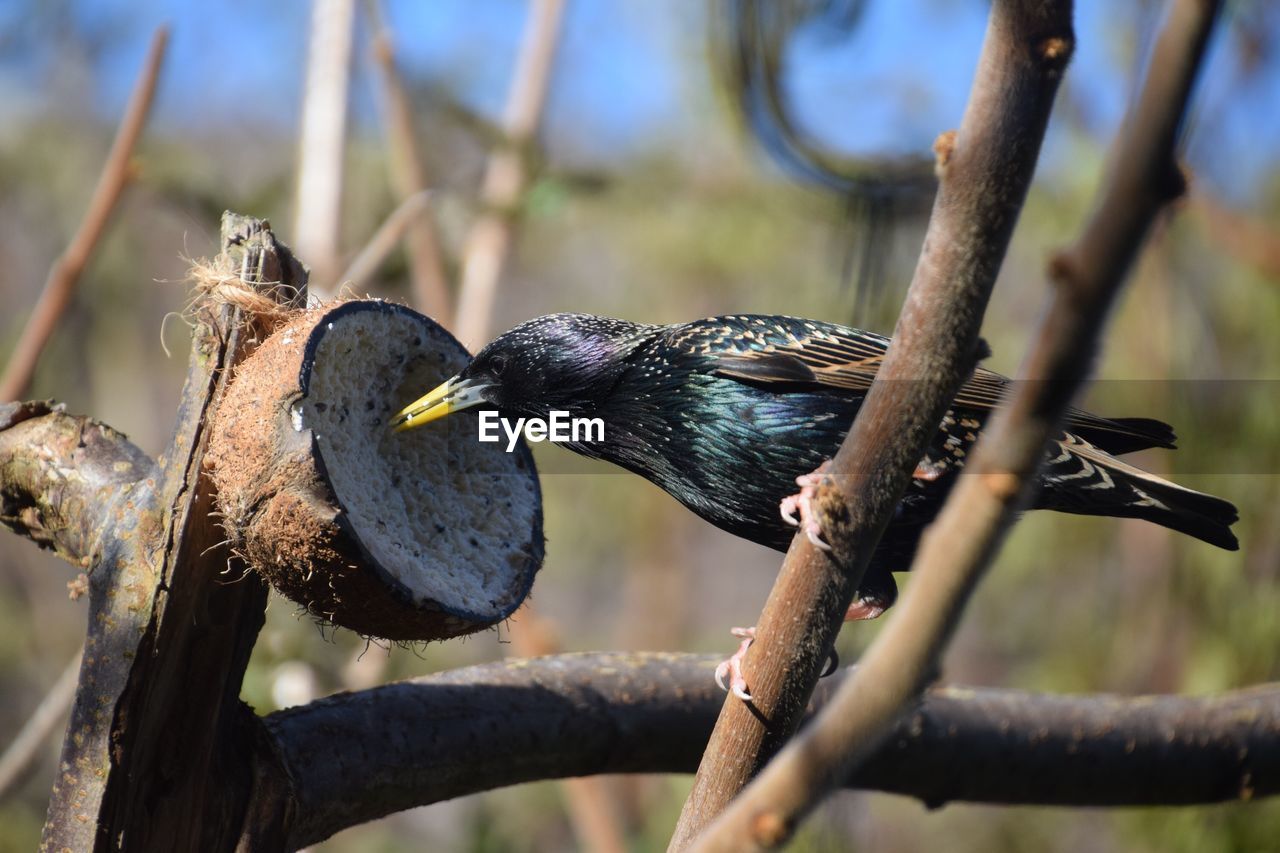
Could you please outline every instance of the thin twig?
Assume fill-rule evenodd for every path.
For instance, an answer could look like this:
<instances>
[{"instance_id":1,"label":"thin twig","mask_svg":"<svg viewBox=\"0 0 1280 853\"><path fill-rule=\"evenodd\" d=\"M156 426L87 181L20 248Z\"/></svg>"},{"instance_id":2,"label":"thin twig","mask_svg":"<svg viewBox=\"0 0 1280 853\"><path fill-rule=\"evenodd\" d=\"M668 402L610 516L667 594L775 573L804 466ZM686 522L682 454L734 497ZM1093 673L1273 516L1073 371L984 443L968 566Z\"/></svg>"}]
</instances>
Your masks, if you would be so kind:
<instances>
[{"instance_id":1,"label":"thin twig","mask_svg":"<svg viewBox=\"0 0 1280 853\"><path fill-rule=\"evenodd\" d=\"M504 138L490 157L481 193L482 210L465 242L455 330L460 342L473 349L485 343L489 335L499 278L514 237L514 216L528 180L528 152L542 115L560 31L564 0L532 0L503 120Z\"/></svg>"},{"instance_id":2,"label":"thin twig","mask_svg":"<svg viewBox=\"0 0 1280 853\"><path fill-rule=\"evenodd\" d=\"M366 10L372 32L373 50L381 85L383 115L389 147L388 164L392 186L403 203L428 189L426 174L417 150L412 106L395 62L394 41L378 0L366 0ZM447 323L452 317L452 305L442 252L433 217L424 215L414 217L408 228L406 242L415 306L440 322Z\"/></svg>"},{"instance_id":3,"label":"thin twig","mask_svg":"<svg viewBox=\"0 0 1280 853\"><path fill-rule=\"evenodd\" d=\"M1176 136L1220 2L1174 0L1154 51L1144 87L1121 132L1100 202L1077 244L1052 260L1049 274L1055 286L1051 306L1027 360L1010 404L998 411L940 517L928 531L912 568L914 580L886 627L826 712L777 757L699 840L698 851L735 851L776 847L790 837L801 818L878 746L896 718L919 696L926 681L934 674L964 607L1031 491L1048 441L1057 434L1065 409L1086 377L1105 316L1158 212L1184 190L1174 159Z\"/></svg>"},{"instance_id":4,"label":"thin twig","mask_svg":"<svg viewBox=\"0 0 1280 853\"><path fill-rule=\"evenodd\" d=\"M490 663L321 699L265 717L278 788L259 791L264 800L280 800L275 832L292 849L315 843L345 828L405 809L523 782L607 773L688 773L696 766L723 698L709 677L717 659L708 655L645 653L589 653ZM934 807L953 801L1090 806L1210 803L1280 794L1280 685L1270 684L1213 696L1066 696L958 686L929 689L913 714L900 720L869 761L843 782L849 786L905 794ZM813 696L817 708L856 673L856 667L822 683ZM360 733L364 736L335 737L334 732Z\"/></svg>"},{"instance_id":5,"label":"thin twig","mask_svg":"<svg viewBox=\"0 0 1280 853\"><path fill-rule=\"evenodd\" d=\"M1207 234L1230 255L1253 268L1261 274L1273 280L1280 281L1280 229L1273 224L1229 207L1205 191L1193 188L1190 198L1193 208L1203 220Z\"/></svg>"},{"instance_id":6,"label":"thin twig","mask_svg":"<svg viewBox=\"0 0 1280 853\"><path fill-rule=\"evenodd\" d=\"M604 777L588 776L563 779L560 784L565 796L566 806L571 824L580 849L597 853L625 853L629 849L618 804Z\"/></svg>"},{"instance_id":7,"label":"thin twig","mask_svg":"<svg viewBox=\"0 0 1280 853\"><path fill-rule=\"evenodd\" d=\"M351 262L349 266L337 280L342 285L350 284L358 289L363 288L408 230L429 211L430 191L423 191L408 197L388 216L366 245Z\"/></svg>"},{"instance_id":8,"label":"thin twig","mask_svg":"<svg viewBox=\"0 0 1280 853\"><path fill-rule=\"evenodd\" d=\"M677 850L691 843L793 731L882 533L954 396L975 367L981 319L1032 176L1053 98L1073 45L1070 4L998 0L994 4L971 95L958 132L941 135L937 144L939 189L916 270L882 367L831 467L831 486L819 490L819 510L836 559L830 559L799 535L793 543L758 624L758 638L744 662L753 702L727 701L670 845Z\"/></svg>"},{"instance_id":9,"label":"thin twig","mask_svg":"<svg viewBox=\"0 0 1280 853\"><path fill-rule=\"evenodd\" d=\"M168 40L168 27L160 26L154 33L140 74L128 101L124 114L79 228L64 251L51 266L41 294L0 380L0 402L16 400L26 395L42 351L55 330L69 303L78 281L108 225L123 191L134 175L131 158L150 111Z\"/></svg>"},{"instance_id":10,"label":"thin twig","mask_svg":"<svg viewBox=\"0 0 1280 853\"><path fill-rule=\"evenodd\" d=\"M76 653L0 757L0 801L4 800L31 769L52 737L65 721L75 696L83 648Z\"/></svg>"}]
</instances>

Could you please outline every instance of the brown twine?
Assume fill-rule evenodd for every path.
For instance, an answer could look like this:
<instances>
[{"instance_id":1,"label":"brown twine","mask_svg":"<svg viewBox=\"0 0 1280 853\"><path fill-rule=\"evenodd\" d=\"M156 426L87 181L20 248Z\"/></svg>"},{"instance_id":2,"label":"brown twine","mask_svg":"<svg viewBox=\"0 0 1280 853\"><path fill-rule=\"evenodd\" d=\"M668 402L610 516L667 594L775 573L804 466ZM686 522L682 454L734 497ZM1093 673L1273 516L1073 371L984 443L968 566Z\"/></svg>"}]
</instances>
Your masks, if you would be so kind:
<instances>
[{"instance_id":1,"label":"brown twine","mask_svg":"<svg viewBox=\"0 0 1280 853\"><path fill-rule=\"evenodd\" d=\"M241 309L247 316L248 322L256 326L262 335L270 335L282 326L307 310L307 306L299 303L297 288L278 282L249 283L232 272L229 260L221 256L214 261L186 258L189 265L188 278L192 285L192 295L183 311L166 314L165 321L171 316L177 316L194 330L200 313L226 305ZM313 307L320 309L329 308L348 301L375 298L367 294L362 297L355 292L350 282L345 282L333 298ZM169 354L164 338L164 321L161 322L161 347Z\"/></svg>"},{"instance_id":2,"label":"brown twine","mask_svg":"<svg viewBox=\"0 0 1280 853\"><path fill-rule=\"evenodd\" d=\"M229 305L240 309L262 324L269 332L288 321L303 309L292 305L296 300L296 289L288 284L266 282L253 284L246 282L228 269L224 258L220 262L192 261L187 275L193 285L194 295L188 311L193 312L203 307Z\"/></svg>"}]
</instances>

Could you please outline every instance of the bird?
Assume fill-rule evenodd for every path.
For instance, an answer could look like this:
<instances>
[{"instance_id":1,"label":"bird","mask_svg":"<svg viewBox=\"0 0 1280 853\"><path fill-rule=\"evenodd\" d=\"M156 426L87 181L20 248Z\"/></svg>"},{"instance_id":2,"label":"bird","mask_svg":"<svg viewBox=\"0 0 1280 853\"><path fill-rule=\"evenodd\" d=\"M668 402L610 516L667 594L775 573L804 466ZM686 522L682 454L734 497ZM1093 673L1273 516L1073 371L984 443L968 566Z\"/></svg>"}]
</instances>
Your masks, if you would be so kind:
<instances>
[{"instance_id":1,"label":"bird","mask_svg":"<svg viewBox=\"0 0 1280 853\"><path fill-rule=\"evenodd\" d=\"M820 547L826 544L807 504L826 464L839 448L882 363L890 341L882 335L834 323L780 315L735 314L664 326L580 313L556 313L525 321L483 347L465 369L403 408L390 422L399 431L420 427L459 410L488 405L504 416L547 418L554 410L604 422L602 441L566 441L566 447L587 457L608 461L650 480L706 521L734 535L785 552L799 527ZM1049 444L1029 508L1079 514L1144 519L1231 551L1240 547L1230 527L1238 518L1236 507L1226 500L1180 486L1115 458L1140 449L1176 447L1171 426L1149 418L1105 418L1071 408L1060 433ZM893 605L898 593L893 573L908 569L924 528L936 517L990 416L1012 388L1010 379L979 365L953 399L874 553L846 619L874 618ZM735 629L745 642L728 665L736 693L749 697L739 668L751 629Z\"/></svg>"}]
</instances>

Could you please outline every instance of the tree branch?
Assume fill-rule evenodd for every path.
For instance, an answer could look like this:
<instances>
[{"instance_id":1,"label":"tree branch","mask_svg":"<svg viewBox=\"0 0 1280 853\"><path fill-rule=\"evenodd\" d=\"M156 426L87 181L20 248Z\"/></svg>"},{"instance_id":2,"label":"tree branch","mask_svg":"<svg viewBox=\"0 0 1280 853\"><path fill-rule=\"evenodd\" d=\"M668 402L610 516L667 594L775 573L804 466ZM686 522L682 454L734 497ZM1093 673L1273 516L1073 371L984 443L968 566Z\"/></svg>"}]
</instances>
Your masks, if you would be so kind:
<instances>
[{"instance_id":1,"label":"tree branch","mask_svg":"<svg viewBox=\"0 0 1280 853\"><path fill-rule=\"evenodd\" d=\"M1280 282L1280 232L1273 223L1227 206L1219 199L1202 190L1194 190L1190 198L1193 208L1203 220L1206 233L1222 249L1236 260L1253 268L1261 275Z\"/></svg>"},{"instance_id":2,"label":"tree branch","mask_svg":"<svg viewBox=\"0 0 1280 853\"><path fill-rule=\"evenodd\" d=\"M404 237L409 229L429 215L430 207L430 192L422 191L405 198L383 222L368 242L352 260L347 268L337 280L345 284L349 284L359 289L363 288L395 247ZM415 291L416 300L421 304L422 294Z\"/></svg>"},{"instance_id":3,"label":"tree branch","mask_svg":"<svg viewBox=\"0 0 1280 853\"><path fill-rule=\"evenodd\" d=\"M0 523L85 570L96 564L102 548L118 520L119 498L127 500L135 484L155 474L155 463L118 431L83 416L71 416L45 402L0 404Z\"/></svg>"},{"instance_id":4,"label":"tree branch","mask_svg":"<svg viewBox=\"0 0 1280 853\"><path fill-rule=\"evenodd\" d=\"M80 276L87 265L107 226L118 201L133 175L130 160L147 118L154 95L168 40L168 28L162 26L155 31L142 70L128 101L124 114L79 228L66 248L51 267L38 301L0 378L0 402L16 400L25 395L30 386L39 357L66 309Z\"/></svg>"},{"instance_id":5,"label":"tree branch","mask_svg":"<svg viewBox=\"0 0 1280 853\"><path fill-rule=\"evenodd\" d=\"M998 411L938 520L928 531L912 567L914 581L883 632L864 657L859 671L841 690L829 711L778 756L708 831L698 849L734 851L777 846L788 838L802 817L883 741L895 717L916 697L937 668L964 607L1031 491L1049 440L1057 434L1065 410L1086 377L1105 315L1157 213L1184 187L1173 159L1176 135L1220 3L1203 0L1174 0L1167 22L1158 38L1144 87L1120 135L1100 204L1077 244L1053 259L1050 272L1056 286L1052 305L1020 375L1030 381L1019 383L1008 406Z\"/></svg>"},{"instance_id":6,"label":"tree branch","mask_svg":"<svg viewBox=\"0 0 1280 853\"><path fill-rule=\"evenodd\" d=\"M752 708L734 699L727 701L671 843L672 850L687 846L792 732L883 531L952 398L974 367L981 319L1030 181L1056 89L1073 47L1070 3L1040 3L999 0L993 4L988 30L968 104L958 133L940 136L937 148L940 185L918 264L885 361L830 469L833 488L820 489L819 504L836 559L829 559L799 535L793 543L760 620L757 641L748 653L745 666L754 700Z\"/></svg>"},{"instance_id":7,"label":"tree branch","mask_svg":"<svg viewBox=\"0 0 1280 853\"><path fill-rule=\"evenodd\" d=\"M0 757L0 801L5 800L13 790L24 778L42 755L54 733L63 722L75 696L83 649L78 650Z\"/></svg>"},{"instance_id":8,"label":"tree branch","mask_svg":"<svg viewBox=\"0 0 1280 853\"><path fill-rule=\"evenodd\" d=\"M468 234L463 253L461 286L459 290L455 334L464 345L473 350L484 344L489 336L493 307L502 267L512 244L515 212L528 180L528 151L541 118L558 41L564 0L534 0L529 5L528 17L505 111L503 124L504 138L490 157L481 193L482 212Z\"/></svg>"},{"instance_id":9,"label":"tree branch","mask_svg":"<svg viewBox=\"0 0 1280 853\"><path fill-rule=\"evenodd\" d=\"M266 716L267 754L277 786L258 806L278 813L273 830L289 850L315 843L343 829L403 809L522 782L605 773L692 771L703 748L723 698L709 677L717 661L711 656L646 653L588 653L491 663L328 698ZM934 807L950 801L1100 806L1210 802L1280 794L1280 684L1209 697L1075 697L959 687L930 689L914 712L903 719L848 785L910 795ZM814 692L819 708L848 676L842 672Z\"/></svg>"},{"instance_id":10,"label":"tree branch","mask_svg":"<svg viewBox=\"0 0 1280 853\"><path fill-rule=\"evenodd\" d=\"M381 85L383 120L385 124L389 148L388 163L392 185L403 207L428 189L427 176L417 152L413 110L396 65L392 33L385 20L378 0L366 0L365 6L372 33L373 52ZM423 196L421 213L406 224L406 248L412 277L414 302L417 308L442 323L447 323L452 315L452 307L444 261L433 218L430 214L429 198Z\"/></svg>"},{"instance_id":11,"label":"tree branch","mask_svg":"<svg viewBox=\"0 0 1280 853\"><path fill-rule=\"evenodd\" d=\"M230 555L212 515L212 487L202 468L210 417L230 380L231 368L263 333L242 310L206 297L200 309L177 425L160 470L120 496L110 524L105 526L90 575L89 628L78 688L42 840L44 848L86 850L127 846L138 849L226 849L237 840L252 781L250 763L255 721L238 700L245 665L264 616L266 585ZM305 271L261 222L224 214L222 264L267 297L305 299Z\"/></svg>"},{"instance_id":12,"label":"tree branch","mask_svg":"<svg viewBox=\"0 0 1280 853\"><path fill-rule=\"evenodd\" d=\"M331 296L341 269L340 257L345 144L348 115L352 49L355 25L355 0L328 0L313 4L300 122L297 175L292 240L300 256L307 258L312 270L312 290L320 297Z\"/></svg>"}]
</instances>

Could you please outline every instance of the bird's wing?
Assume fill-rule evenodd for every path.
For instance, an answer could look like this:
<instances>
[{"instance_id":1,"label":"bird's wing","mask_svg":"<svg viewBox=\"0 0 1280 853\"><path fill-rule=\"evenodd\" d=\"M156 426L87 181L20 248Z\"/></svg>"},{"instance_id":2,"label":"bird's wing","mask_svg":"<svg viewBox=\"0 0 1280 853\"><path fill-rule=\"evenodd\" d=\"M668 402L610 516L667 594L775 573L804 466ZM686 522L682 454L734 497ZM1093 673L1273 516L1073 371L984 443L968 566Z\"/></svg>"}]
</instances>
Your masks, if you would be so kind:
<instances>
[{"instance_id":1,"label":"bird's wing","mask_svg":"<svg viewBox=\"0 0 1280 853\"><path fill-rule=\"evenodd\" d=\"M734 334L724 334L724 326L715 337L702 339L698 349L709 361L710 373L750 384L767 387L776 392L827 390L851 392L859 397L869 390L887 350L888 338L852 329L807 321L792 321L782 328L762 329L751 325L756 318L734 318L724 320L749 321L743 330L734 329ZM1065 421L1066 430L1111 453L1120 454L1151 447L1173 448L1174 437L1171 427L1159 421L1142 418L1108 419L1070 408ZM978 367L954 399L956 406L984 419L1007 394L1011 380L990 370Z\"/></svg>"},{"instance_id":2,"label":"bird's wing","mask_svg":"<svg viewBox=\"0 0 1280 853\"><path fill-rule=\"evenodd\" d=\"M814 328L802 327L802 335L790 329L742 333L751 337L731 337L727 341L711 340L701 352L710 359L712 373L748 383L775 386L774 390L784 393L789 385L794 390L810 390L817 388L840 389L865 393L872 383L883 359L887 342L875 335L836 332L813 324Z\"/></svg>"}]
</instances>

